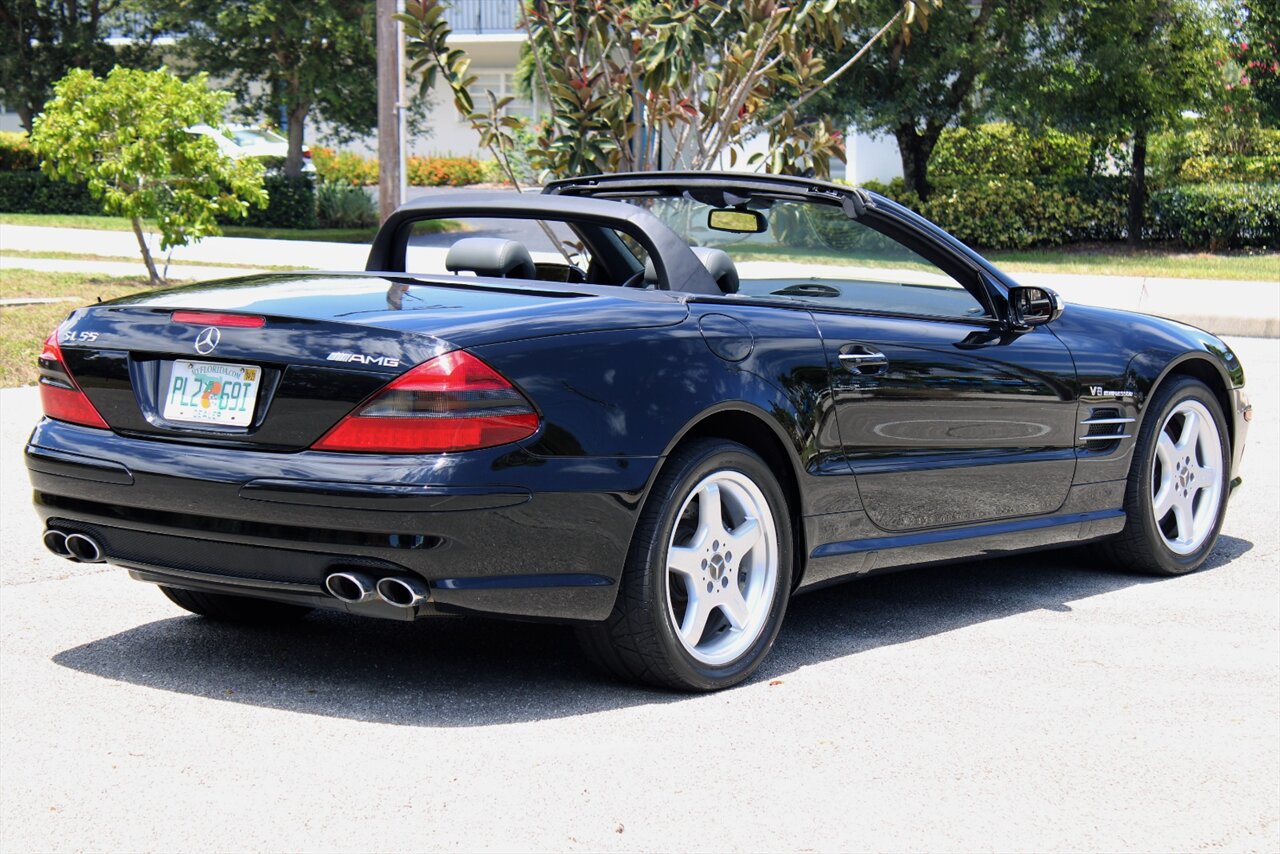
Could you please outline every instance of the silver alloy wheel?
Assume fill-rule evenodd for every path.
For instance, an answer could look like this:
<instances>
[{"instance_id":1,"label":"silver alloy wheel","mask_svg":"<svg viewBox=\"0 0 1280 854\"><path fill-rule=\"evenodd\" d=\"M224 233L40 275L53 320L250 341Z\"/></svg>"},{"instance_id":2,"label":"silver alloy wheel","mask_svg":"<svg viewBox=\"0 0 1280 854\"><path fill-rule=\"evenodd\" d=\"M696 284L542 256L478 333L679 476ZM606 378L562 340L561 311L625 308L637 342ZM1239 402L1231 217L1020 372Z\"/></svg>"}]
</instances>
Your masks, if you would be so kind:
<instances>
[{"instance_id":1,"label":"silver alloy wheel","mask_svg":"<svg viewBox=\"0 0 1280 854\"><path fill-rule=\"evenodd\" d=\"M779 550L777 530L769 504L762 490L749 476L734 470L720 470L702 479L683 501L667 551L668 617L685 650L696 660L709 666L731 663L751 647L764 630L774 603L778 578Z\"/></svg>"},{"instance_id":2,"label":"silver alloy wheel","mask_svg":"<svg viewBox=\"0 0 1280 854\"><path fill-rule=\"evenodd\" d=\"M1152 505L1155 521L1167 547L1176 554L1186 555L1199 549L1214 529L1223 495L1222 448L1220 434L1215 420L1203 404L1193 399L1187 399L1178 403L1166 418L1159 432L1151 472Z\"/></svg>"}]
</instances>

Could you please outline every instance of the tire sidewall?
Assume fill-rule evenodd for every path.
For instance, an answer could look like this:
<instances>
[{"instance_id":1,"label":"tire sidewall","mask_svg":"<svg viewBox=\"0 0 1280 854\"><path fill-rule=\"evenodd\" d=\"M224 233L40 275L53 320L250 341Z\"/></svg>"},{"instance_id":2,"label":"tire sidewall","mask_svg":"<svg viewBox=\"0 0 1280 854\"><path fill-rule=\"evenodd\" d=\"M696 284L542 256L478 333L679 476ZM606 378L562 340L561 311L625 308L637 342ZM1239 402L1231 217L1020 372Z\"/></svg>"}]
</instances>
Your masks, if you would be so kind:
<instances>
[{"instance_id":1,"label":"tire sidewall","mask_svg":"<svg viewBox=\"0 0 1280 854\"><path fill-rule=\"evenodd\" d=\"M792 527L787 500L772 470L760 458L745 447L731 442L709 442L681 462L669 479L664 478L653 498L655 512L660 514L652 539L643 550L645 586L657 640L680 681L698 690L712 690L729 686L747 678L755 671L771 649L782 623L790 593L794 562ZM670 607L667 579L667 551L677 520L677 515L693 487L710 474L725 470L737 472L750 478L763 492L772 514L778 537L778 567L773 599L765 626L753 644L732 662L724 665L709 665L692 657L676 633L669 615Z\"/></svg>"},{"instance_id":2,"label":"tire sidewall","mask_svg":"<svg viewBox=\"0 0 1280 854\"><path fill-rule=\"evenodd\" d=\"M1136 450L1130 486L1132 503L1136 505L1139 525L1148 544L1151 556L1166 573L1183 574L1194 571L1205 561L1215 545L1223 524L1229 497L1230 437L1221 406L1208 387L1196 380L1184 377L1178 379L1159 390L1143 423L1140 440ZM1196 401L1205 407L1213 419L1219 435L1219 462L1221 497L1212 529L1199 548L1185 555L1174 552L1167 545L1155 521L1151 482L1158 435L1173 409L1187 399Z\"/></svg>"}]
</instances>

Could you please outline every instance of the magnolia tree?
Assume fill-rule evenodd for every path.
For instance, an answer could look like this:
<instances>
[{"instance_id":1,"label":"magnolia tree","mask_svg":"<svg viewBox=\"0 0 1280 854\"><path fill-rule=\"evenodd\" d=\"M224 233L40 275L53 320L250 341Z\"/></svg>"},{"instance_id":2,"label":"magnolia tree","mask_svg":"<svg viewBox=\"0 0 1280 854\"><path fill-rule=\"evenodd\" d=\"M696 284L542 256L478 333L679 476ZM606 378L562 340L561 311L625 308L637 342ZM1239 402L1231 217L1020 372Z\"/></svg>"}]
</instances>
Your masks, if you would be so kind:
<instances>
[{"instance_id":1,"label":"magnolia tree","mask_svg":"<svg viewBox=\"0 0 1280 854\"><path fill-rule=\"evenodd\" d=\"M143 71L116 67L103 79L84 69L75 69L55 85L55 95L35 121L31 141L42 160L42 170L51 177L86 183L93 196L101 200L105 213L129 217L153 286L162 283L142 229L142 221L154 222L160 230L162 250L210 235L221 234L216 217L244 217L250 204L266 207L261 163L252 159L235 161L221 153L212 138L187 132L187 128L201 124L217 127L231 95L209 89L203 74L184 81L165 70Z\"/></svg>"},{"instance_id":2,"label":"magnolia tree","mask_svg":"<svg viewBox=\"0 0 1280 854\"><path fill-rule=\"evenodd\" d=\"M863 12L861 4L842 0L707 0L698 2L607 0L523 0L520 25L528 32L533 84L545 99L545 113L528 154L531 165L555 176L652 169L672 163L707 170L725 161L735 167L744 142L765 135L769 150L753 162L774 172L827 174L830 157L844 157L842 136L827 117L804 111L811 98L851 68L871 44L898 27L908 27L927 10L924 2L905 1L862 45L846 44L844 35ZM403 16L409 54L424 91L441 78L452 91L456 106L515 180L507 155L515 149L521 121L502 113L509 100L488 92L484 103L475 104L469 90L473 83L466 51L448 46L447 10L439 0L407 0ZM821 44L848 56L834 67L822 60Z\"/></svg>"}]
</instances>

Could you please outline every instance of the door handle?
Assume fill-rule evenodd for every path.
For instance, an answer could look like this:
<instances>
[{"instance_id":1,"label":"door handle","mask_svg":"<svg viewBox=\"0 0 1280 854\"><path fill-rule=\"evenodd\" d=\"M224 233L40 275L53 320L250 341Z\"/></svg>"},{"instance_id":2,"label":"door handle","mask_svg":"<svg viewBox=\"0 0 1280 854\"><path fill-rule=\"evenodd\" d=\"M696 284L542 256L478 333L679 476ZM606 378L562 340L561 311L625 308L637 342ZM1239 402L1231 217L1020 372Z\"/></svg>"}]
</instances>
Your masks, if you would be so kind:
<instances>
[{"instance_id":1,"label":"door handle","mask_svg":"<svg viewBox=\"0 0 1280 854\"><path fill-rule=\"evenodd\" d=\"M882 352L862 345L853 345L846 348L847 352L839 352L838 358L843 367L848 370L863 373L878 373L888 365L888 359Z\"/></svg>"}]
</instances>

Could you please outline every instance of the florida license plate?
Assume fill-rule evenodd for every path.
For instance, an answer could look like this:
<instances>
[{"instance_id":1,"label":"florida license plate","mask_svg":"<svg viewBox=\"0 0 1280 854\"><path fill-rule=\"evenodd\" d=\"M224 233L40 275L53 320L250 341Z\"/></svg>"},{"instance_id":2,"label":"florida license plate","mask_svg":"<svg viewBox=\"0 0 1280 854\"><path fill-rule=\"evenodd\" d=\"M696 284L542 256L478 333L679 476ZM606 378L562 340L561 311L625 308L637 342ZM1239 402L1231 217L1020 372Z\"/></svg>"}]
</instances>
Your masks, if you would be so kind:
<instances>
[{"instance_id":1,"label":"florida license plate","mask_svg":"<svg viewBox=\"0 0 1280 854\"><path fill-rule=\"evenodd\" d=\"M248 426L252 420L262 370L255 366L180 360L173 362L168 388L164 400L163 417L168 420L230 426Z\"/></svg>"}]
</instances>

